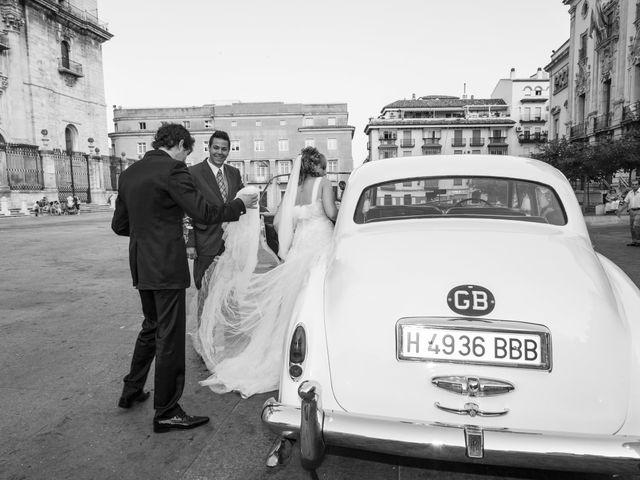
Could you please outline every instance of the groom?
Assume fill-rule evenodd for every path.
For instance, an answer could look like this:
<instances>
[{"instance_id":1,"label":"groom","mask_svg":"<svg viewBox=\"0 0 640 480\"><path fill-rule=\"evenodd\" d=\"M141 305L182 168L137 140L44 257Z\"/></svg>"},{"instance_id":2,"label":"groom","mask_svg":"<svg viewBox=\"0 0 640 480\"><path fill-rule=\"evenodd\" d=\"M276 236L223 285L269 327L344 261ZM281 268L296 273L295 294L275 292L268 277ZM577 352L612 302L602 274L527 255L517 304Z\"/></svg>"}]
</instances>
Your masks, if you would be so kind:
<instances>
[{"instance_id":1,"label":"groom","mask_svg":"<svg viewBox=\"0 0 640 480\"><path fill-rule=\"evenodd\" d=\"M188 263L182 231L182 221L185 213L204 225L234 220L257 204L257 194L240 195L221 206L209 205L195 187L191 176L184 162L193 149L194 139L181 124L164 124L156 133L152 150L121 174L112 227L116 234L130 237L129 248L129 262L134 287L139 290L144 318L141 330L136 341L129 374L124 377L124 385L118 406L127 409L149 397L149 393L143 390L150 367L155 357L154 405L155 411L153 427L155 433L165 432L175 429L190 429L208 422L209 417L187 415L178 404L183 391L185 376L185 290L190 284Z\"/></svg>"},{"instance_id":2,"label":"groom","mask_svg":"<svg viewBox=\"0 0 640 480\"><path fill-rule=\"evenodd\" d=\"M213 205L220 206L227 202L229 198L234 198L237 192L244 187L240 171L236 168L224 163L230 152L230 140L228 134L224 131L218 130L213 133L209 140L209 157L189 168L196 187L203 195L207 202ZM188 231L187 252L189 258L194 258L193 276L196 288L200 290L204 274L217 256L221 255L224 250L224 243L222 239L223 229L220 223L207 225L202 223L192 222L193 228Z\"/></svg>"}]
</instances>

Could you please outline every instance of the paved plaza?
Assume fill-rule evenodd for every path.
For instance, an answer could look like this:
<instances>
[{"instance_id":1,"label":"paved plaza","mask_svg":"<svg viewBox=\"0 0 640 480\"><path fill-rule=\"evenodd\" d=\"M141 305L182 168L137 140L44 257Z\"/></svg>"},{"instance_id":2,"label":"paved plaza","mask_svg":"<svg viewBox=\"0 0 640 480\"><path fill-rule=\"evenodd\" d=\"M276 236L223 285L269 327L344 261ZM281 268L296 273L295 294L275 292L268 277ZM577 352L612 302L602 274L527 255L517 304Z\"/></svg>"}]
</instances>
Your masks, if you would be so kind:
<instances>
[{"instance_id":1,"label":"paved plaza","mask_svg":"<svg viewBox=\"0 0 640 480\"><path fill-rule=\"evenodd\" d=\"M35 479L170 479L193 480L218 479L307 479L313 477L300 468L296 454L285 469L267 470L263 461L274 437L260 423L261 404L275 392L242 400L238 394L216 395L196 382L207 377L207 371L191 347L187 349L187 379L182 404L188 413L209 415L212 422L198 429L159 435L152 432L152 400L126 411L115 407L141 320L139 297L131 285L127 256L128 238L114 236L110 229L110 212L78 216L0 219L1 264L0 313L0 480ZM316 475L324 479L434 479L545 478L582 479L586 476L522 470L509 470L404 459L332 448ZM640 248L625 247L629 236L627 223L612 218L606 225L590 227L595 247L618 264L639 284L640 280Z\"/></svg>"}]
</instances>

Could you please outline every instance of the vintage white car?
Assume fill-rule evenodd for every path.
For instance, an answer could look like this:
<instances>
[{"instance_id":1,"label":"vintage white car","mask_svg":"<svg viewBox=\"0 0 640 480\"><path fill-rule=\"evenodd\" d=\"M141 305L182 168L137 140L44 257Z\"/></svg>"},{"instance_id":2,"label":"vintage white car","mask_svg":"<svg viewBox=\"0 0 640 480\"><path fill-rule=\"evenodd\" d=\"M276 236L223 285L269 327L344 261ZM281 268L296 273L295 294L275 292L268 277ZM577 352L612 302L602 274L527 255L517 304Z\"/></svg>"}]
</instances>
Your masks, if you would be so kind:
<instances>
[{"instance_id":1,"label":"vintage white car","mask_svg":"<svg viewBox=\"0 0 640 480\"><path fill-rule=\"evenodd\" d=\"M326 444L411 457L545 469L640 474L640 291L618 266L593 250L581 210L569 183L557 169L533 159L492 155L443 155L386 159L364 164L352 173L343 197L328 262L313 269L288 330L278 399L270 398L263 407L262 421L279 436L267 460L271 466L281 461L288 439L298 439L303 466L312 470L322 460Z\"/></svg>"}]
</instances>

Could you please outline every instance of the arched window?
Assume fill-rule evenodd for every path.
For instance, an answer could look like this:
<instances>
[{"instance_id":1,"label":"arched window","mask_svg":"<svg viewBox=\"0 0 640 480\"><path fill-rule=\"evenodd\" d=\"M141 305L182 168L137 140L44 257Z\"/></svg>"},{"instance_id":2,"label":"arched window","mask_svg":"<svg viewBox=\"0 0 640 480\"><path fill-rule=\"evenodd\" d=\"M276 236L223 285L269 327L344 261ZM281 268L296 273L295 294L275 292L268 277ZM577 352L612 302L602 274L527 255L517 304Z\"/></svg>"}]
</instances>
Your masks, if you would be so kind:
<instances>
[{"instance_id":1,"label":"arched window","mask_svg":"<svg viewBox=\"0 0 640 480\"><path fill-rule=\"evenodd\" d=\"M531 96L532 92L532 91L531 87L528 87L528 86L524 88L524 96Z\"/></svg>"},{"instance_id":2,"label":"arched window","mask_svg":"<svg viewBox=\"0 0 640 480\"><path fill-rule=\"evenodd\" d=\"M70 46L68 41L64 40L61 43L61 57L62 67L68 69L70 66L69 58Z\"/></svg>"},{"instance_id":3,"label":"arched window","mask_svg":"<svg viewBox=\"0 0 640 480\"><path fill-rule=\"evenodd\" d=\"M66 150L69 154L73 152L78 150L77 146L78 132L75 126L71 125L67 125L65 129L65 140Z\"/></svg>"},{"instance_id":4,"label":"arched window","mask_svg":"<svg viewBox=\"0 0 640 480\"><path fill-rule=\"evenodd\" d=\"M536 87L535 90L535 95L537 96L541 96L542 94L542 88L540 87Z\"/></svg>"}]
</instances>

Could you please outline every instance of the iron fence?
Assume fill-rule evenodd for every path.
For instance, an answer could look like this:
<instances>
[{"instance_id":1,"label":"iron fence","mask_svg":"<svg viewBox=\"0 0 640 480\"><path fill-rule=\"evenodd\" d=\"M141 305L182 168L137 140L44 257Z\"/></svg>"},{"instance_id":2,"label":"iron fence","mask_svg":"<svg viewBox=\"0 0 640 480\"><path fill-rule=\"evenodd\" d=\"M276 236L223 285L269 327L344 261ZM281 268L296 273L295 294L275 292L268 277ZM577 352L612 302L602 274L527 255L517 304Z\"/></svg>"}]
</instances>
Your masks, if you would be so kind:
<instances>
[{"instance_id":1,"label":"iron fence","mask_svg":"<svg viewBox=\"0 0 640 480\"><path fill-rule=\"evenodd\" d=\"M7 160L7 178L10 189L15 191L42 190L44 187L44 179L42 161L37 146L16 144L3 144L0 148L6 152Z\"/></svg>"}]
</instances>

